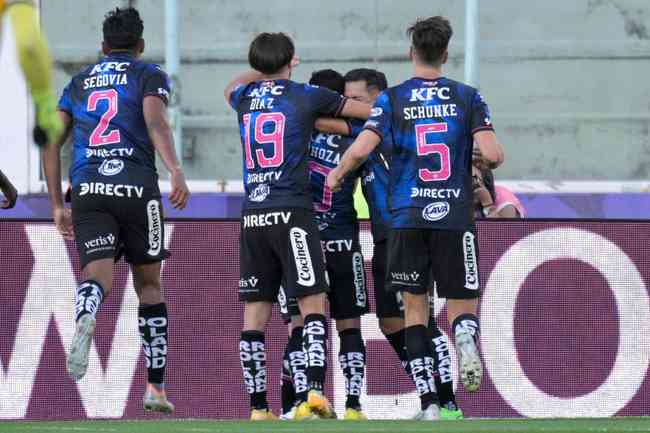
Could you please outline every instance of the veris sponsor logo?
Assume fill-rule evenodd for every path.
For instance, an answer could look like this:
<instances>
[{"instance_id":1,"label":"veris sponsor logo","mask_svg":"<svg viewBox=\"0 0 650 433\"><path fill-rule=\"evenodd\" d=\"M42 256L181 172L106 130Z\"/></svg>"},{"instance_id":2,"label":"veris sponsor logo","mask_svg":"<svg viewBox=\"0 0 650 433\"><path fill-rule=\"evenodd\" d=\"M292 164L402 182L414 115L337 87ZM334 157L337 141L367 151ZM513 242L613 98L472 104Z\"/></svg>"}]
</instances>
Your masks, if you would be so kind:
<instances>
[{"instance_id":1,"label":"veris sponsor logo","mask_svg":"<svg viewBox=\"0 0 650 433\"><path fill-rule=\"evenodd\" d=\"M113 184L98 182L91 182L87 183L85 182L80 184L80 190L79 195L82 196L89 194L96 195L133 198L133 197L142 198L143 196L144 187L131 185L117 184Z\"/></svg>"},{"instance_id":2,"label":"veris sponsor logo","mask_svg":"<svg viewBox=\"0 0 650 433\"><path fill-rule=\"evenodd\" d=\"M151 256L156 256L160 253L162 246L162 225L160 209L160 203L156 200L150 200L147 204L147 213L149 234L148 232L149 248L147 254Z\"/></svg>"},{"instance_id":3,"label":"veris sponsor logo","mask_svg":"<svg viewBox=\"0 0 650 433\"><path fill-rule=\"evenodd\" d=\"M119 159L107 159L103 161L98 170L100 174L107 176L112 176L120 173L123 169L125 165L123 161Z\"/></svg>"},{"instance_id":4,"label":"veris sponsor logo","mask_svg":"<svg viewBox=\"0 0 650 433\"><path fill-rule=\"evenodd\" d=\"M310 287L315 284L315 273L313 267L312 261L308 246L307 239L308 233L304 230L297 227L290 228L289 234L297 272L297 283L303 286Z\"/></svg>"},{"instance_id":5,"label":"veris sponsor logo","mask_svg":"<svg viewBox=\"0 0 650 433\"><path fill-rule=\"evenodd\" d=\"M419 283L420 275L418 272L415 271L411 272L391 272L391 277L394 282L413 283Z\"/></svg>"},{"instance_id":6,"label":"veris sponsor logo","mask_svg":"<svg viewBox=\"0 0 650 433\"><path fill-rule=\"evenodd\" d=\"M465 271L465 288L472 290L478 290L479 286L479 281L476 250L475 247L475 235L470 232L465 232L463 236L463 247Z\"/></svg>"},{"instance_id":7,"label":"veris sponsor logo","mask_svg":"<svg viewBox=\"0 0 650 433\"><path fill-rule=\"evenodd\" d=\"M86 250L86 253L90 253L105 250L114 249L116 239L114 235L109 233L108 235L100 236L92 240L84 242L84 246Z\"/></svg>"},{"instance_id":8,"label":"veris sponsor logo","mask_svg":"<svg viewBox=\"0 0 650 433\"><path fill-rule=\"evenodd\" d=\"M252 276L246 279L240 279L239 282L239 287L242 288L246 288L250 287L255 288L259 280L256 276Z\"/></svg>"},{"instance_id":9,"label":"veris sponsor logo","mask_svg":"<svg viewBox=\"0 0 650 433\"><path fill-rule=\"evenodd\" d=\"M446 217L449 213L450 207L449 203L445 202L435 202L428 205L424 208L422 212L422 216L425 220L434 222L441 220Z\"/></svg>"},{"instance_id":10,"label":"veris sponsor logo","mask_svg":"<svg viewBox=\"0 0 650 433\"><path fill-rule=\"evenodd\" d=\"M256 186L251 192L248 197L250 201L257 202L263 202L268 196L270 192L270 188L268 184L263 183Z\"/></svg>"}]
</instances>

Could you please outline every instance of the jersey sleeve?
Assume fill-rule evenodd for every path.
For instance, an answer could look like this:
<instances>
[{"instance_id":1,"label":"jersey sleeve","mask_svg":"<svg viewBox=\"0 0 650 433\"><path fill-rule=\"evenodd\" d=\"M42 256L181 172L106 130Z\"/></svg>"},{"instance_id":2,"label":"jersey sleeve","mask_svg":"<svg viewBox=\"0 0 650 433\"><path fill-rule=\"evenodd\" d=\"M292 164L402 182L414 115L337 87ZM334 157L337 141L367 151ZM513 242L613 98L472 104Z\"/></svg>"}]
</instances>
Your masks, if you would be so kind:
<instances>
[{"instance_id":1,"label":"jersey sleeve","mask_svg":"<svg viewBox=\"0 0 650 433\"><path fill-rule=\"evenodd\" d=\"M370 117L368 119L365 123L363 130L369 130L377 134L382 140L386 137L390 135L392 128L391 122L392 116L392 109L389 96L387 92L382 92L377 99L371 111Z\"/></svg>"},{"instance_id":2,"label":"jersey sleeve","mask_svg":"<svg viewBox=\"0 0 650 433\"><path fill-rule=\"evenodd\" d=\"M71 81L64 89L60 98L57 106L58 110L63 111L71 115L72 115L73 111L72 106L72 102L70 99L70 89L72 85Z\"/></svg>"},{"instance_id":3,"label":"jersey sleeve","mask_svg":"<svg viewBox=\"0 0 650 433\"><path fill-rule=\"evenodd\" d=\"M348 126L349 130L349 136L354 137L358 136L364 128L365 122L357 119L346 119L346 122Z\"/></svg>"},{"instance_id":4,"label":"jersey sleeve","mask_svg":"<svg viewBox=\"0 0 650 433\"><path fill-rule=\"evenodd\" d=\"M232 91L229 98L229 102L232 108L236 110L237 110L237 107L243 96L247 87L247 86L243 84L238 84Z\"/></svg>"},{"instance_id":5,"label":"jersey sleeve","mask_svg":"<svg viewBox=\"0 0 650 433\"><path fill-rule=\"evenodd\" d=\"M157 66L152 66L147 69L143 78L143 97L150 96L156 96L163 100L166 106L169 102L170 94L171 91L168 76L164 71Z\"/></svg>"},{"instance_id":6,"label":"jersey sleeve","mask_svg":"<svg viewBox=\"0 0 650 433\"><path fill-rule=\"evenodd\" d=\"M309 99L309 103L317 115L322 115L338 117L340 114L344 106L347 99L335 92L326 88L306 84L305 88Z\"/></svg>"},{"instance_id":7,"label":"jersey sleeve","mask_svg":"<svg viewBox=\"0 0 650 433\"><path fill-rule=\"evenodd\" d=\"M473 134L480 131L490 130L494 130L493 124L492 126L490 111L488 106L478 91L475 91L472 97L470 116L470 127L472 135Z\"/></svg>"}]
</instances>

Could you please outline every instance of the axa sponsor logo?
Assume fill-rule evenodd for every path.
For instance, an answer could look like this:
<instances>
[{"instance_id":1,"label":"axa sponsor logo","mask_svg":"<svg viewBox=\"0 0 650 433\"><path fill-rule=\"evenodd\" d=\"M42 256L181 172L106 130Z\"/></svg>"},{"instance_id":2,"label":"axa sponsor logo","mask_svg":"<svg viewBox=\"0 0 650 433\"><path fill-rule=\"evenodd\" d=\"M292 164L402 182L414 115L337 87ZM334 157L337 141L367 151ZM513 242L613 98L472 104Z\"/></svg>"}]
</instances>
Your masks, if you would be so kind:
<instances>
[{"instance_id":1,"label":"axa sponsor logo","mask_svg":"<svg viewBox=\"0 0 650 433\"><path fill-rule=\"evenodd\" d=\"M105 159L102 163L98 169L99 173L105 176L113 176L120 173L124 169L124 165L125 165L123 161L119 159Z\"/></svg>"},{"instance_id":2,"label":"axa sponsor logo","mask_svg":"<svg viewBox=\"0 0 650 433\"><path fill-rule=\"evenodd\" d=\"M431 100L435 98L442 100L450 100L450 87L427 87L423 88L411 89L411 95L410 102L423 102Z\"/></svg>"},{"instance_id":3,"label":"axa sponsor logo","mask_svg":"<svg viewBox=\"0 0 650 433\"><path fill-rule=\"evenodd\" d=\"M294 227L290 229L289 234L297 272L297 283L303 286L310 287L315 284L315 274L309 249L307 239L308 233L304 230L298 227Z\"/></svg>"},{"instance_id":4,"label":"axa sponsor logo","mask_svg":"<svg viewBox=\"0 0 650 433\"><path fill-rule=\"evenodd\" d=\"M431 203L424 208L422 212L422 216L425 220L435 222L443 219L448 215L450 210L450 206L448 202L435 202Z\"/></svg>"},{"instance_id":5,"label":"axa sponsor logo","mask_svg":"<svg viewBox=\"0 0 650 433\"><path fill-rule=\"evenodd\" d=\"M98 195L133 198L134 197L141 198L143 197L144 187L131 185L105 183L99 182L85 182L80 184L80 190L79 195L82 196L89 194L94 195Z\"/></svg>"},{"instance_id":6,"label":"axa sponsor logo","mask_svg":"<svg viewBox=\"0 0 650 433\"><path fill-rule=\"evenodd\" d=\"M147 203L148 233L149 249L146 253L151 256L156 256L160 253L162 246L162 225L160 209L160 203L156 200L151 200Z\"/></svg>"},{"instance_id":7,"label":"axa sponsor logo","mask_svg":"<svg viewBox=\"0 0 650 433\"><path fill-rule=\"evenodd\" d=\"M367 301L365 279L364 262L362 254L359 252L355 252L352 256L352 264L354 280L356 305L359 307L366 307Z\"/></svg>"},{"instance_id":8,"label":"axa sponsor logo","mask_svg":"<svg viewBox=\"0 0 650 433\"><path fill-rule=\"evenodd\" d=\"M420 275L418 272L415 271L411 272L391 272L391 277L393 281L407 283L419 283Z\"/></svg>"},{"instance_id":9,"label":"axa sponsor logo","mask_svg":"<svg viewBox=\"0 0 650 433\"><path fill-rule=\"evenodd\" d=\"M256 186L251 192L248 197L250 201L257 202L263 202L267 198L270 193L270 188L268 184L263 183Z\"/></svg>"},{"instance_id":10,"label":"axa sponsor logo","mask_svg":"<svg viewBox=\"0 0 650 433\"><path fill-rule=\"evenodd\" d=\"M478 290L479 286L479 278L475 245L475 235L470 232L465 232L463 236L463 248L465 272L465 288L472 290Z\"/></svg>"},{"instance_id":11,"label":"axa sponsor logo","mask_svg":"<svg viewBox=\"0 0 650 433\"><path fill-rule=\"evenodd\" d=\"M109 233L108 235L100 236L92 240L84 242L84 246L87 252L91 252L106 249L111 249L114 247L116 238L113 234Z\"/></svg>"},{"instance_id":12,"label":"axa sponsor logo","mask_svg":"<svg viewBox=\"0 0 650 433\"><path fill-rule=\"evenodd\" d=\"M292 213L290 212L279 211L275 212L271 212L267 213L246 215L242 217L244 228L259 227L264 227L276 225L281 223L288 224L290 220Z\"/></svg>"},{"instance_id":13,"label":"axa sponsor logo","mask_svg":"<svg viewBox=\"0 0 650 433\"><path fill-rule=\"evenodd\" d=\"M86 158L96 157L99 158L127 157L133 156L134 152L134 148L125 148L103 149L87 148L85 154Z\"/></svg>"}]
</instances>

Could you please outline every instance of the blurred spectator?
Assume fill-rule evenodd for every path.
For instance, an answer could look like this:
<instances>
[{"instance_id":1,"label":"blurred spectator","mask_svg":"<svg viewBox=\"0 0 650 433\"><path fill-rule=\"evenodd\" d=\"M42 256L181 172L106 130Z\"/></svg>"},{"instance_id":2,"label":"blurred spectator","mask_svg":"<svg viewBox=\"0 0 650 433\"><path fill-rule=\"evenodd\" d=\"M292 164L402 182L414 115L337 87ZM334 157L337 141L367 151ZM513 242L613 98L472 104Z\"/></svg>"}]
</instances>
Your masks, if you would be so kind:
<instances>
[{"instance_id":1,"label":"blurred spectator","mask_svg":"<svg viewBox=\"0 0 650 433\"><path fill-rule=\"evenodd\" d=\"M525 218L525 209L514 193L504 186L496 186L494 180L492 170L486 168L480 169L473 165L473 183L474 199L476 216L490 218Z\"/></svg>"}]
</instances>

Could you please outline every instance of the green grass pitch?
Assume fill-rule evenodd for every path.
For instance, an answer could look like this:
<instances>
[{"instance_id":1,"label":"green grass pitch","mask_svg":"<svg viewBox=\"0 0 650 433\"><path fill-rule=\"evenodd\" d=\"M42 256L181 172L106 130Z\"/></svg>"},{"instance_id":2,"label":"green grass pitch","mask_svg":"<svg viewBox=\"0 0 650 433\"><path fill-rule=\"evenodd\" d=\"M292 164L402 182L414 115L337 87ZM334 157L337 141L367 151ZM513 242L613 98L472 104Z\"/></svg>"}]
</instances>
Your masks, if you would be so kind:
<instances>
[{"instance_id":1,"label":"green grass pitch","mask_svg":"<svg viewBox=\"0 0 650 433\"><path fill-rule=\"evenodd\" d=\"M142 421L92 421L70 422L42 422L0 421L0 433L124 433L358 433L499 433L503 432L512 433L643 433L650 432L650 417L620 417L622 418L538 419L479 419L459 421L418 422L410 421L377 421L357 422L335 421L290 422L269 422L253 423L245 421L210 421L200 420Z\"/></svg>"}]
</instances>

